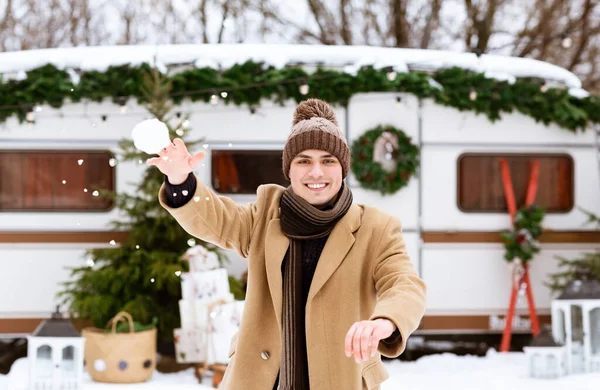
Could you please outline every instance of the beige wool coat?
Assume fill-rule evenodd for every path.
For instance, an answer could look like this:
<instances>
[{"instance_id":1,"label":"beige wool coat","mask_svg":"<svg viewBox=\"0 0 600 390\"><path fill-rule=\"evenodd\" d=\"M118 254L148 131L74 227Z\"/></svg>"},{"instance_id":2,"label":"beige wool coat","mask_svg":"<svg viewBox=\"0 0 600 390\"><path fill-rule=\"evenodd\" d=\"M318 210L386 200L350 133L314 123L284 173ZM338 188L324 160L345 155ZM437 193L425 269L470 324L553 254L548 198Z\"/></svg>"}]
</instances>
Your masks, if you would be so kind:
<instances>
[{"instance_id":1,"label":"beige wool coat","mask_svg":"<svg viewBox=\"0 0 600 390\"><path fill-rule=\"evenodd\" d=\"M311 390L349 390L380 389L379 385L389 377L380 356L397 357L404 351L408 337L416 330L425 311L426 286L418 276L406 251L399 221L376 208L353 203L345 216L336 224L325 245L317 266L306 303L306 337L310 384ZM279 200L285 188L271 184L258 187L256 202L241 206L229 198L216 194L197 177L197 187L193 200L178 209L167 206L164 183L160 190L159 201L189 234L225 249L233 250L248 261L248 282L245 307L239 330L231 341L230 358L220 389L231 390L272 390L278 374L281 356L282 292L282 263L289 245L289 239L281 232L279 220ZM397 326L401 335L401 340L392 346L380 341L377 354L361 364L345 355L345 337L353 322L386 317Z\"/></svg>"}]
</instances>

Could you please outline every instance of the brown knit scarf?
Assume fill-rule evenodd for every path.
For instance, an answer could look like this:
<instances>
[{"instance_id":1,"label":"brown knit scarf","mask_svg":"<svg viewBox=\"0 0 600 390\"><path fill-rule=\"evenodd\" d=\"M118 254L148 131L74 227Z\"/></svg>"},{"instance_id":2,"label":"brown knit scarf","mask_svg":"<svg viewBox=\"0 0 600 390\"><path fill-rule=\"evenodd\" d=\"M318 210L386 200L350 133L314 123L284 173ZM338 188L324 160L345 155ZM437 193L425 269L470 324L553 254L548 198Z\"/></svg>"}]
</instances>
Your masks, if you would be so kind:
<instances>
[{"instance_id":1,"label":"brown knit scarf","mask_svg":"<svg viewBox=\"0 0 600 390\"><path fill-rule=\"evenodd\" d=\"M283 194L280 202L281 214L280 222L283 233L290 238L290 248L285 259L283 281L282 334L282 357L280 371L279 389L284 390L309 390L308 366L306 348L305 325L305 304L302 293L302 241L323 237L329 234L339 220L343 217L350 207L353 199L351 191L343 184L336 202L333 208L328 210L320 210L293 192L290 185Z\"/></svg>"}]
</instances>

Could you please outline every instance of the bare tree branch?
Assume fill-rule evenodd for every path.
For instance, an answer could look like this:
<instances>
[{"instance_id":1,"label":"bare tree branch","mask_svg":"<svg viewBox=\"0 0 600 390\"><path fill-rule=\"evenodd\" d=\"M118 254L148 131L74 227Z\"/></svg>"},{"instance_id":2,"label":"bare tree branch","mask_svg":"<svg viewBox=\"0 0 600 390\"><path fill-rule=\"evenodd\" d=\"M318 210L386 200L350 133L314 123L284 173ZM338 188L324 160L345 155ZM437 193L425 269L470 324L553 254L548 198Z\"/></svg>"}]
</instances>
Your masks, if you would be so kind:
<instances>
[{"instance_id":1,"label":"bare tree branch","mask_svg":"<svg viewBox=\"0 0 600 390\"><path fill-rule=\"evenodd\" d=\"M405 0L391 0L390 4L392 20L391 29L392 34L395 40L395 47L409 47L409 32L410 26L407 17L407 4Z\"/></svg>"},{"instance_id":2,"label":"bare tree branch","mask_svg":"<svg viewBox=\"0 0 600 390\"><path fill-rule=\"evenodd\" d=\"M343 43L347 45L352 45L352 34L350 24L350 19L349 15L351 12L350 6L351 8L350 0L340 0L340 16L341 22L340 29L340 33Z\"/></svg>"},{"instance_id":3,"label":"bare tree branch","mask_svg":"<svg viewBox=\"0 0 600 390\"><path fill-rule=\"evenodd\" d=\"M567 66L568 70L572 71L575 66L580 63L581 58L585 49L589 42L590 35L590 16L592 12L595 5L592 0L585 0L585 2L580 20L582 25L581 29L581 33L579 35L579 40L577 44L570 62Z\"/></svg>"},{"instance_id":4,"label":"bare tree branch","mask_svg":"<svg viewBox=\"0 0 600 390\"><path fill-rule=\"evenodd\" d=\"M218 36L217 41L218 43L222 43L223 39L223 34L225 27L226 21L229 15L230 7L231 0L224 0L222 6L222 18Z\"/></svg>"},{"instance_id":5,"label":"bare tree branch","mask_svg":"<svg viewBox=\"0 0 600 390\"><path fill-rule=\"evenodd\" d=\"M419 47L423 49L428 48L430 44L433 30L437 29L439 25L440 17L440 13L442 5L442 0L432 0L431 9L431 13L427 17L425 26L423 30L423 34L420 41Z\"/></svg>"},{"instance_id":6,"label":"bare tree branch","mask_svg":"<svg viewBox=\"0 0 600 390\"><path fill-rule=\"evenodd\" d=\"M309 8L318 26L320 31L319 40L324 44L335 44L334 34L331 33L335 31L334 24L334 19L332 15L328 12L326 8L320 0L307 0L308 2Z\"/></svg>"}]
</instances>

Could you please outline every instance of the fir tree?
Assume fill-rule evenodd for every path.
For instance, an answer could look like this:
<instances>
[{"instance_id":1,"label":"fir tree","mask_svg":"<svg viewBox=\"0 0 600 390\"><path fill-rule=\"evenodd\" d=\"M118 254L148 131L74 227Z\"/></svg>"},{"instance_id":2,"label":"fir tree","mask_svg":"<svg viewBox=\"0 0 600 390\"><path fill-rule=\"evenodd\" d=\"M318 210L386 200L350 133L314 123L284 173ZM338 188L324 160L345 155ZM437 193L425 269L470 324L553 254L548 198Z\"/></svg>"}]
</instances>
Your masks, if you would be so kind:
<instances>
[{"instance_id":1,"label":"fir tree","mask_svg":"<svg viewBox=\"0 0 600 390\"><path fill-rule=\"evenodd\" d=\"M597 279L600 283L600 247L594 252L582 254L580 258L570 259L560 256L555 256L559 261L559 266L560 271L550 275L550 281L544 284L554 293L562 292L568 283L573 280L582 279ZM588 216L587 224L591 223L595 224L597 229L600 229L600 218L594 214L585 210L579 209Z\"/></svg>"},{"instance_id":2,"label":"fir tree","mask_svg":"<svg viewBox=\"0 0 600 390\"><path fill-rule=\"evenodd\" d=\"M64 284L64 289L59 294L72 314L91 321L94 326L103 328L118 311L127 311L138 323L149 324L158 319L158 338L169 343L173 338L173 329L180 326L180 316L178 302L181 298L181 272L188 272L188 263L181 258L190 245L202 245L218 255L219 261L223 265L224 256L216 246L192 238L158 202L158 191L165 177L156 167L148 166L134 194L114 194L102 192L103 196L114 197L117 206L127 217L122 220L112 221L113 230L130 232L127 239L115 247L91 249L85 255L93 260L93 266L74 268L71 273L72 280ZM171 115L172 107L169 97L171 85L156 69L150 69L144 76L144 98L141 102L152 116L165 123L169 129L171 139L179 137L191 148L202 140L190 142L185 139L187 131L186 118ZM129 138L119 142L122 161L144 161L151 156L137 150ZM235 278L230 277L231 289L237 299L243 299L244 292ZM175 127L170 122L178 122Z\"/></svg>"}]
</instances>

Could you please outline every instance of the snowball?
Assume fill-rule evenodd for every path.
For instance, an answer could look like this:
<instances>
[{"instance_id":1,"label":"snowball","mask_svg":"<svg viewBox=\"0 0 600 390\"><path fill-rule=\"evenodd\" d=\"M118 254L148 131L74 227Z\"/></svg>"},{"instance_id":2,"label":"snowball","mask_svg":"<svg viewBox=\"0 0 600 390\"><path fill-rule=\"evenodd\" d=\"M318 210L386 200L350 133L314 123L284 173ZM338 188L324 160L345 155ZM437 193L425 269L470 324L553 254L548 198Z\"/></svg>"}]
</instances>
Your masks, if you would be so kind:
<instances>
[{"instance_id":1,"label":"snowball","mask_svg":"<svg viewBox=\"0 0 600 390\"><path fill-rule=\"evenodd\" d=\"M156 118L145 120L137 124L132 131L132 137L136 148L148 154L157 154L162 149L168 146L171 142L167 126Z\"/></svg>"}]
</instances>

